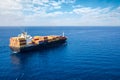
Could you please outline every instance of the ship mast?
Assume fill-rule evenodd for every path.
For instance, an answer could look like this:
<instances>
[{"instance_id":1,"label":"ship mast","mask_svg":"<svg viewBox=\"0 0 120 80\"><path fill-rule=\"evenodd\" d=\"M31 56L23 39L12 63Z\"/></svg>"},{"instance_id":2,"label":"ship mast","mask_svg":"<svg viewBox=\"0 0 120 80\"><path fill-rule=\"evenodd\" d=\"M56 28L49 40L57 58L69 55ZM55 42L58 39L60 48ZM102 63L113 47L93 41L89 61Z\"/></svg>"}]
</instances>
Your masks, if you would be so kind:
<instances>
[{"instance_id":1,"label":"ship mast","mask_svg":"<svg viewBox=\"0 0 120 80\"><path fill-rule=\"evenodd\" d=\"M64 32L62 33L63 35L64 38Z\"/></svg>"}]
</instances>

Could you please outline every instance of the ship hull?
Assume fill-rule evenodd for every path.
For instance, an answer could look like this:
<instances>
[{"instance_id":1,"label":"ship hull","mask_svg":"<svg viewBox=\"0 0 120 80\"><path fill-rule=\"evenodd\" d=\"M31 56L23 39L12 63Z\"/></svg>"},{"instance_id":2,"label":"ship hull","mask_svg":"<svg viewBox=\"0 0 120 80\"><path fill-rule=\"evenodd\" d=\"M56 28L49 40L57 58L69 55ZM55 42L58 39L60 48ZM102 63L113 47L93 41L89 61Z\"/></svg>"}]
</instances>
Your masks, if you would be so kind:
<instances>
[{"instance_id":1,"label":"ship hull","mask_svg":"<svg viewBox=\"0 0 120 80\"><path fill-rule=\"evenodd\" d=\"M60 40L51 42L45 42L42 44L35 45L22 47L21 48L15 47L10 47L11 50L15 53L27 52L36 51L44 50L50 48L56 47L61 45L65 43L66 43L66 39L62 39L64 40Z\"/></svg>"}]
</instances>

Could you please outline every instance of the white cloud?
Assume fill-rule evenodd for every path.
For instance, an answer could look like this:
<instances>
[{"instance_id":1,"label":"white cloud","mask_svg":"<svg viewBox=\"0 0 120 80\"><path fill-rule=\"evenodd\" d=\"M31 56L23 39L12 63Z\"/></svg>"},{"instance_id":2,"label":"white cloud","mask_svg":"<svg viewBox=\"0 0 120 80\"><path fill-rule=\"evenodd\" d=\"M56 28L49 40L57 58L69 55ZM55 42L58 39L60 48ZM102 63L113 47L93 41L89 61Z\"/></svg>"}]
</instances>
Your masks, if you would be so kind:
<instances>
[{"instance_id":1,"label":"white cloud","mask_svg":"<svg viewBox=\"0 0 120 80\"><path fill-rule=\"evenodd\" d=\"M53 1L50 3L52 5L54 9L60 9L61 7L61 3Z\"/></svg>"},{"instance_id":2,"label":"white cloud","mask_svg":"<svg viewBox=\"0 0 120 80\"><path fill-rule=\"evenodd\" d=\"M7 26L11 25L12 26L16 25L31 26L38 26L42 25L47 26L94 26L100 25L98 26L110 26L108 25L115 26L120 26L120 7L119 7L112 9L111 7L101 8L100 7L94 8L88 7L84 7L80 5L75 6L71 7L74 9L70 11L62 11L58 10L61 9L63 3L68 4L70 3L71 4L75 3L75 0L61 0L57 1L51 0L23 0L25 1L19 0L5 0L1 2L0 3L0 25L3 26Z\"/></svg>"},{"instance_id":3,"label":"white cloud","mask_svg":"<svg viewBox=\"0 0 120 80\"><path fill-rule=\"evenodd\" d=\"M108 26L110 25L112 26L116 25L114 26L119 26L120 25L119 21L120 23L120 13L117 11L119 11L118 8L111 10L111 8L110 7L106 8L96 8L84 7L80 7L82 8L77 8L73 10L73 13L76 13L77 15L81 15L80 20L79 18L79 22L82 22L83 25L94 25L98 26L96 25L103 26L101 25L105 26L109 25ZM114 13L114 17L113 15Z\"/></svg>"},{"instance_id":4,"label":"white cloud","mask_svg":"<svg viewBox=\"0 0 120 80\"><path fill-rule=\"evenodd\" d=\"M2 15L6 14L16 14L20 13L20 12L23 8L21 4L17 1L13 0L3 0L5 1L1 1L0 4L0 14L4 14ZM15 12L16 12L17 13L15 13Z\"/></svg>"},{"instance_id":5,"label":"white cloud","mask_svg":"<svg viewBox=\"0 0 120 80\"><path fill-rule=\"evenodd\" d=\"M19 10L23 8L22 7L19 3L18 1L12 0L3 0L5 1L1 1L0 4L0 9L5 10L13 10L11 9L15 10Z\"/></svg>"},{"instance_id":6,"label":"white cloud","mask_svg":"<svg viewBox=\"0 0 120 80\"><path fill-rule=\"evenodd\" d=\"M80 8L76 8L72 10L74 11L68 12L59 12L61 11L57 12L47 13L42 14L42 16L44 15L44 17L42 17L43 21L45 18L46 20L47 21L41 24L43 25L44 23L44 26L47 22L50 23L46 25L55 25L60 26L58 25L67 26L73 26L71 25L76 26L119 26L120 24L120 18L119 7L112 10L111 9L110 7L106 8L94 8L86 7L82 7ZM41 15L40 17L40 15L37 15L38 18L36 19L41 19ZM40 20L38 23L41 23L42 20ZM38 25L40 24L35 24Z\"/></svg>"},{"instance_id":7,"label":"white cloud","mask_svg":"<svg viewBox=\"0 0 120 80\"><path fill-rule=\"evenodd\" d=\"M10 15L0 15L0 26L23 26L24 24L24 17L22 16L20 16L12 14Z\"/></svg>"},{"instance_id":8,"label":"white cloud","mask_svg":"<svg viewBox=\"0 0 120 80\"><path fill-rule=\"evenodd\" d=\"M62 3L75 3L77 1L75 0L58 0Z\"/></svg>"}]
</instances>

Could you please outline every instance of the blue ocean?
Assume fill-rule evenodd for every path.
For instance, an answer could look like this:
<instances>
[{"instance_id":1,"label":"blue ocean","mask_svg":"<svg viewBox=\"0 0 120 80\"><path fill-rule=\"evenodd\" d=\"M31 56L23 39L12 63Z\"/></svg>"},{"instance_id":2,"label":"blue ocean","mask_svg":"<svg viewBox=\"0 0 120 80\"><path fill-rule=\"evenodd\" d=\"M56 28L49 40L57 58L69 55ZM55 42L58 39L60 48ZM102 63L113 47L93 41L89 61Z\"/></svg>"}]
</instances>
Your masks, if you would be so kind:
<instances>
[{"instance_id":1,"label":"blue ocean","mask_svg":"<svg viewBox=\"0 0 120 80\"><path fill-rule=\"evenodd\" d=\"M1 27L0 30L0 80L120 80L120 27ZM29 34L33 36L38 35L60 35L64 32L68 39L67 38L67 43L58 47L53 48L40 51L31 52L22 54L23 53L17 54L13 54L9 48L9 38L17 35L23 31L27 31L28 33Z\"/></svg>"}]
</instances>

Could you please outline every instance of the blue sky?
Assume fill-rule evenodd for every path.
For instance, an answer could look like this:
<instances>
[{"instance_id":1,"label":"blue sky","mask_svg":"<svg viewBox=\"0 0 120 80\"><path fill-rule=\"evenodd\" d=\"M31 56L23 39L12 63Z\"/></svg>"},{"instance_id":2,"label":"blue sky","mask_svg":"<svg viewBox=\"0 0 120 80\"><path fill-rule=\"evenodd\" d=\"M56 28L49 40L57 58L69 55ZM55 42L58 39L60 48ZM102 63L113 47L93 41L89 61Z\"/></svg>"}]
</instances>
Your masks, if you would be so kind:
<instances>
[{"instance_id":1,"label":"blue sky","mask_svg":"<svg viewBox=\"0 0 120 80\"><path fill-rule=\"evenodd\" d=\"M4 0L0 2L0 26L120 26L120 0Z\"/></svg>"},{"instance_id":2,"label":"blue sky","mask_svg":"<svg viewBox=\"0 0 120 80\"><path fill-rule=\"evenodd\" d=\"M77 0L76 4L80 5L78 4L80 4L87 7L91 7L95 8L96 7L100 7L104 8L109 6L113 7L111 6L115 7L119 7L120 3L120 0Z\"/></svg>"}]
</instances>

